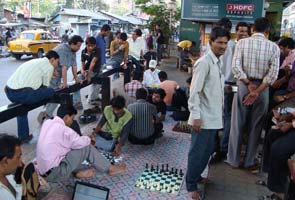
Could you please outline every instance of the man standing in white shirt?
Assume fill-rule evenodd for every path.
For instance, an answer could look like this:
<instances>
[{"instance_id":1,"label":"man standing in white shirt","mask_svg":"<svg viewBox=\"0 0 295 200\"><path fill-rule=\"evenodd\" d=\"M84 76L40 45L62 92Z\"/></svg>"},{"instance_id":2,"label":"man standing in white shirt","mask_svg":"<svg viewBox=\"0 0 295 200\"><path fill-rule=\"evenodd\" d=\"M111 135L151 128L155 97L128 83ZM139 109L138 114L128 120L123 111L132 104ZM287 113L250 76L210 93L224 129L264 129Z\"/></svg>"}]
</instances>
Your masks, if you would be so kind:
<instances>
[{"instance_id":1,"label":"man standing in white shirt","mask_svg":"<svg viewBox=\"0 0 295 200\"><path fill-rule=\"evenodd\" d=\"M22 189L21 185L16 183L14 179L12 174L14 174L17 168L22 166L21 156L22 154L21 146L21 142L18 138L4 134L1 134L0 137L0 189L1 199L10 200L21 200L22 193Z\"/></svg>"},{"instance_id":2,"label":"man standing in white shirt","mask_svg":"<svg viewBox=\"0 0 295 200\"><path fill-rule=\"evenodd\" d=\"M137 74L141 74L143 72L143 68L141 65L140 60L143 55L146 48L146 44L144 39L140 36L142 36L142 31L139 29L135 29L132 33L132 37L127 40L129 44L129 56L131 57L132 63L136 65L135 73Z\"/></svg>"},{"instance_id":3,"label":"man standing in white shirt","mask_svg":"<svg viewBox=\"0 0 295 200\"><path fill-rule=\"evenodd\" d=\"M190 113L188 123L192 125L191 144L190 150L188 156L188 165L186 179L186 183L187 189L193 199L201 199L201 195L197 192L198 188L198 183L202 179L201 175L207 164L210 156L214 149L215 137L219 129L223 128L222 112L223 114L224 80L221 68L222 64L219 56L223 55L227 47L227 44L230 38L229 32L219 26L212 29L209 42L211 48L206 55L202 57L195 63L191 87L190 90L190 97L188 102Z\"/></svg>"}]
</instances>

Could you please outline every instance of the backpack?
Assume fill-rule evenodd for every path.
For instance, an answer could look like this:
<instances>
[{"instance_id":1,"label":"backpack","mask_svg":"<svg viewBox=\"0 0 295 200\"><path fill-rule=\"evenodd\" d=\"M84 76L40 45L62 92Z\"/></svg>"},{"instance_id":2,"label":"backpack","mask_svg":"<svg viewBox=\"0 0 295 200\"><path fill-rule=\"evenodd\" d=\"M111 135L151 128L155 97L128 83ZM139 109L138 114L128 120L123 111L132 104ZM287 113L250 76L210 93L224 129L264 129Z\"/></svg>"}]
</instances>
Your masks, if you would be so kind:
<instances>
[{"instance_id":1,"label":"backpack","mask_svg":"<svg viewBox=\"0 0 295 200\"><path fill-rule=\"evenodd\" d=\"M40 184L38 174L33 163L31 162L30 162L23 168L22 177L22 199L25 200L36 200L37 198L37 194L40 187Z\"/></svg>"}]
</instances>

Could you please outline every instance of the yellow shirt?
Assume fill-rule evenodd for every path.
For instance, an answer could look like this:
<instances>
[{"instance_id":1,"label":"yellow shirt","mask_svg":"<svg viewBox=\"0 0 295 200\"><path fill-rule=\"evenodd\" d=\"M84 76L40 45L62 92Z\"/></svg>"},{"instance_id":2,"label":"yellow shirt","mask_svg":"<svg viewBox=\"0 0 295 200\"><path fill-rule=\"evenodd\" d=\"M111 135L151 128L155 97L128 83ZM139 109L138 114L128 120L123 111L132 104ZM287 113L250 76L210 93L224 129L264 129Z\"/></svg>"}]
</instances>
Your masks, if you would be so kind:
<instances>
[{"instance_id":1,"label":"yellow shirt","mask_svg":"<svg viewBox=\"0 0 295 200\"><path fill-rule=\"evenodd\" d=\"M184 40L180 42L176 45L179 47L183 49L188 49L192 47L192 42L188 40Z\"/></svg>"}]
</instances>

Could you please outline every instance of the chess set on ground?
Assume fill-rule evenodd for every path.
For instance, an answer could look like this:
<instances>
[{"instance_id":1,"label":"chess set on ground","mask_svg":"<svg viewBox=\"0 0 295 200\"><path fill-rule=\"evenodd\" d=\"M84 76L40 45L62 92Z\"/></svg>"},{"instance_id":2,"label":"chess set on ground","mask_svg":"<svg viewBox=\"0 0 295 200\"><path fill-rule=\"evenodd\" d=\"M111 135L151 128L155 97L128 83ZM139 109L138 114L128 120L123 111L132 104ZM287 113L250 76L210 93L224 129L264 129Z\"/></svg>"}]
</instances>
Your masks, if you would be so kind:
<instances>
[{"instance_id":1,"label":"chess set on ground","mask_svg":"<svg viewBox=\"0 0 295 200\"><path fill-rule=\"evenodd\" d=\"M184 174L182 170L182 169L173 168L173 167L169 169L169 167L167 163L166 166L163 164L161 169L159 169L159 165L157 165L155 169L153 165L149 167L147 163L144 171L138 179L135 185L136 188L145 189L152 190L150 191L155 191L164 192L177 195L179 192L181 188L183 181Z\"/></svg>"},{"instance_id":2,"label":"chess set on ground","mask_svg":"<svg viewBox=\"0 0 295 200\"><path fill-rule=\"evenodd\" d=\"M135 187L141 189L145 189L153 191L157 191L177 195L179 192L181 188L183 181L184 174L182 169L179 169L172 167L170 169L168 164L164 165L163 163L161 166L161 170L159 165L155 166L151 165L149 166L147 162L145 168L145 169L141 175L137 180L135 184ZM118 164L122 162L122 158L121 156L117 157L112 154L113 153L105 152L101 152L102 155L112 163L110 164Z\"/></svg>"}]
</instances>

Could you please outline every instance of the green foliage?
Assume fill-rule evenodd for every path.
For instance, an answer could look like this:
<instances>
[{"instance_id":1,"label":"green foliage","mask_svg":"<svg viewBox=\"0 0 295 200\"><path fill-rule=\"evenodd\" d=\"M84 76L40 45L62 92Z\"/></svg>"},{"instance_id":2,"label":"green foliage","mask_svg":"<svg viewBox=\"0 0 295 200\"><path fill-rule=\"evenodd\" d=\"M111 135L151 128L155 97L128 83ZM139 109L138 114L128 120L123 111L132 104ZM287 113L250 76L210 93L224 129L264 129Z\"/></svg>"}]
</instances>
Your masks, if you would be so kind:
<instances>
[{"instance_id":1,"label":"green foliage","mask_svg":"<svg viewBox=\"0 0 295 200\"><path fill-rule=\"evenodd\" d=\"M167 39L172 34L170 33L174 30L173 26L169 27L169 23L174 24L176 20L180 20L180 8L178 8L175 12L168 10L167 5L167 4L162 1L161 0L159 4L150 4L150 0L135 0L135 4L140 7L141 11L151 16L151 18L149 22L148 23L148 28L153 31L156 24L160 24L163 32Z\"/></svg>"},{"instance_id":2,"label":"green foliage","mask_svg":"<svg viewBox=\"0 0 295 200\"><path fill-rule=\"evenodd\" d=\"M91 11L104 10L108 10L108 8L107 4L106 4L101 0L76 0L76 2L79 8L84 9L90 10Z\"/></svg>"}]
</instances>

